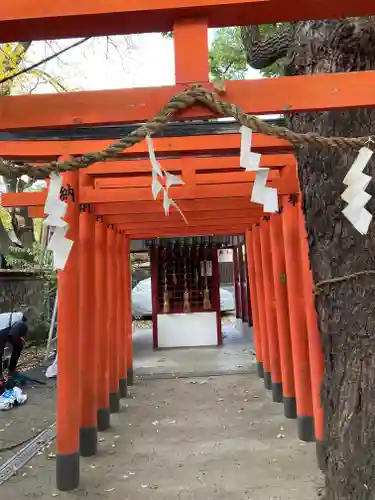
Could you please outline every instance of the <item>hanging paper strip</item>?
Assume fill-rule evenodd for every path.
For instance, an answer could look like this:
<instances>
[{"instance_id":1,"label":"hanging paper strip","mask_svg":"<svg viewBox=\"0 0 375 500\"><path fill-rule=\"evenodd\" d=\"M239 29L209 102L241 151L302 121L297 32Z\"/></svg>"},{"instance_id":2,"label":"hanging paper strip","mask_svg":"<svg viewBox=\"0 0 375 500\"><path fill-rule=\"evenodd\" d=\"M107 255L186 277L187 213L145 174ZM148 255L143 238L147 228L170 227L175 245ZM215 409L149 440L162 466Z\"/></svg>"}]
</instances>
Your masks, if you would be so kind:
<instances>
[{"instance_id":1,"label":"hanging paper strip","mask_svg":"<svg viewBox=\"0 0 375 500\"><path fill-rule=\"evenodd\" d=\"M260 168L260 163L261 155L251 151L252 137L252 131L249 127L242 126L240 130L241 134L240 166L246 170L246 171L255 172L255 179L251 196L251 201L255 203L263 205L264 212L271 213L278 211L278 194L276 188L266 187L269 169L265 168Z\"/></svg>"},{"instance_id":2,"label":"hanging paper strip","mask_svg":"<svg viewBox=\"0 0 375 500\"><path fill-rule=\"evenodd\" d=\"M43 223L45 225L54 228L53 234L48 244L47 248L53 252L54 269L63 270L67 261L74 242L67 238L66 234L68 230L68 223L63 220L67 210L67 205L64 201L60 200L60 192L62 185L62 179L60 175L56 173L51 173L50 180L44 211L47 215L47 216Z\"/></svg>"},{"instance_id":3,"label":"hanging paper strip","mask_svg":"<svg viewBox=\"0 0 375 500\"><path fill-rule=\"evenodd\" d=\"M356 230L362 234L367 234L373 215L364 207L372 197L365 191L371 181L371 177L363 173L363 171L373 155L373 151L366 147L362 147L358 155L343 181L347 187L341 196L342 200L346 202L347 206L342 211L343 215L348 219Z\"/></svg>"},{"instance_id":4,"label":"hanging paper strip","mask_svg":"<svg viewBox=\"0 0 375 500\"><path fill-rule=\"evenodd\" d=\"M163 169L158 161L157 161L153 144L151 137L147 134L146 139L148 147L150 161L152 169L152 192L154 200L156 200L160 192L163 192L163 205L165 216L169 215L171 206L175 207L182 217L186 224L189 224L183 213L174 200L169 197L169 188L178 185L183 185L184 181L179 177L169 173Z\"/></svg>"}]
</instances>

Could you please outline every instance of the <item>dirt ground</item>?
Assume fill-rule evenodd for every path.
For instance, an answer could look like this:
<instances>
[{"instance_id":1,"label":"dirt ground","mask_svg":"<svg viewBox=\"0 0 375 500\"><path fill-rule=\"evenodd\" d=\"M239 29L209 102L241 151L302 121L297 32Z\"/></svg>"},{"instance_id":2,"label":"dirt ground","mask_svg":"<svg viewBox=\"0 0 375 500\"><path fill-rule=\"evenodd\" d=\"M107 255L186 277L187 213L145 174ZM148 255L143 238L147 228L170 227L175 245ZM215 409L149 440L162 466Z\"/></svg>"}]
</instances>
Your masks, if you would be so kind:
<instances>
[{"instance_id":1,"label":"dirt ground","mask_svg":"<svg viewBox=\"0 0 375 500\"><path fill-rule=\"evenodd\" d=\"M40 385L33 383L28 384L24 389L28 396L28 400L24 405L9 411L0 412L0 465L8 459L22 447L15 447L15 445L31 438L50 425L55 421L55 408L56 382L53 380L47 381L43 370L38 368L28 372L29 375L46 382L46 385ZM15 448L9 450L8 448Z\"/></svg>"},{"instance_id":2,"label":"dirt ground","mask_svg":"<svg viewBox=\"0 0 375 500\"><path fill-rule=\"evenodd\" d=\"M82 459L81 489L70 494L56 493L54 486L55 462L50 449L35 458L16 476L0 486L2 497L26 498L46 500L56 496L62 499L101 498L119 500L184 500L203 499L302 500L316 499L321 482L315 459L315 445L300 443L296 436L296 423L283 418L282 405L273 403L258 377L249 374L203 378L179 379L137 380L132 390L132 398L122 401L122 412L114 417L111 431L101 435L99 455L90 459Z\"/></svg>"}]
</instances>

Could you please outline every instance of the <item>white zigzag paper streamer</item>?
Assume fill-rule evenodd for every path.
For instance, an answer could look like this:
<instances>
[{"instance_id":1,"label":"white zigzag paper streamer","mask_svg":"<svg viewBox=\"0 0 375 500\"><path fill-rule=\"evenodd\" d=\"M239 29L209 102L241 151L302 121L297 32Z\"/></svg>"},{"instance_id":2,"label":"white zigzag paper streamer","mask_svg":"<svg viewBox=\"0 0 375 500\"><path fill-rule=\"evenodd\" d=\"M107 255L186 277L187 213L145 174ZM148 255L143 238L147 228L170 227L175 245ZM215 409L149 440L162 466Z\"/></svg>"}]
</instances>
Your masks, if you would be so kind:
<instances>
[{"instance_id":1,"label":"white zigzag paper streamer","mask_svg":"<svg viewBox=\"0 0 375 500\"><path fill-rule=\"evenodd\" d=\"M347 187L341 196L342 200L346 202L347 206L342 211L343 215L349 220L355 229L363 235L367 234L373 215L364 207L372 197L365 191L371 181L371 177L363 173L364 168L366 167L372 156L373 152L368 147L362 147L358 155L343 181Z\"/></svg>"},{"instance_id":2,"label":"white zigzag paper streamer","mask_svg":"<svg viewBox=\"0 0 375 500\"><path fill-rule=\"evenodd\" d=\"M247 171L252 171L256 173L255 180L251 196L251 201L255 203L263 205L264 212L271 213L278 211L278 196L277 189L266 186L269 170L266 168L260 168L260 163L261 155L251 151L252 137L252 130L242 125L240 130L241 134L240 162L240 166Z\"/></svg>"},{"instance_id":3,"label":"white zigzag paper streamer","mask_svg":"<svg viewBox=\"0 0 375 500\"><path fill-rule=\"evenodd\" d=\"M178 212L179 212L186 224L189 224L185 216L177 204L169 196L168 192L170 187L176 185L181 185L185 184L181 178L175 175L169 173L163 169L158 161L157 161L151 137L147 134L146 138L152 170L152 192L154 200L156 200L160 192L163 192L163 206L165 215L168 216L170 212L170 207L174 206Z\"/></svg>"},{"instance_id":4,"label":"white zigzag paper streamer","mask_svg":"<svg viewBox=\"0 0 375 500\"><path fill-rule=\"evenodd\" d=\"M62 179L60 175L55 173L51 173L46 203L45 204L44 211L47 215L46 219L42 222L46 225L54 228L54 232L48 244L47 248L53 252L54 269L61 270L64 269L74 242L66 237L66 235L68 228L68 223L63 220L67 210L67 204L60 200L60 192L62 185Z\"/></svg>"}]
</instances>

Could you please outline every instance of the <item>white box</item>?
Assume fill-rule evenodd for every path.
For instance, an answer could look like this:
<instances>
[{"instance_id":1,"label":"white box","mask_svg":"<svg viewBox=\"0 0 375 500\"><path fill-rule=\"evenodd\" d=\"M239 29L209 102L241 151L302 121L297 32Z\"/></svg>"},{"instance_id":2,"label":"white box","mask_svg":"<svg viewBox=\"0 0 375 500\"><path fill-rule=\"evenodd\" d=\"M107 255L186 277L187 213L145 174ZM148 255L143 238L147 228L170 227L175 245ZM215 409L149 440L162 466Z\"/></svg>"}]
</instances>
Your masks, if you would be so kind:
<instances>
[{"instance_id":1,"label":"white box","mask_svg":"<svg viewBox=\"0 0 375 500\"><path fill-rule=\"evenodd\" d=\"M217 316L216 312L198 312L194 313L157 314L158 338L158 348L177 347L212 346L218 345L217 330Z\"/></svg>"}]
</instances>

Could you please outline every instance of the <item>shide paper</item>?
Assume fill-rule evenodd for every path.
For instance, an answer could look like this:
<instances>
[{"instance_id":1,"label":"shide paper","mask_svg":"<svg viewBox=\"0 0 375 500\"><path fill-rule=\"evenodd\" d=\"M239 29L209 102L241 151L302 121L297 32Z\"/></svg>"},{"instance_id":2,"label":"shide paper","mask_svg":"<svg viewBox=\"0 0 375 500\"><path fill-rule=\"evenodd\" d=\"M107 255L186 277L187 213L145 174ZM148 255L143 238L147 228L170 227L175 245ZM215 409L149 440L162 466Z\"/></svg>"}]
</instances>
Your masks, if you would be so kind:
<instances>
[{"instance_id":1,"label":"shide paper","mask_svg":"<svg viewBox=\"0 0 375 500\"><path fill-rule=\"evenodd\" d=\"M71 250L73 245L73 241L67 238L66 234L68 227L67 225L64 227L58 226L56 227L48 245L48 249L52 251L53 253L54 268L58 270L63 270L65 266L69 256Z\"/></svg>"},{"instance_id":2,"label":"shide paper","mask_svg":"<svg viewBox=\"0 0 375 500\"><path fill-rule=\"evenodd\" d=\"M66 214L68 204L60 200L60 192L62 185L62 179L60 175L56 173L52 173L50 177L50 181L48 189L47 198L44 209L47 216L43 223L47 226L54 228L53 234L48 244L47 248L52 251L53 255L54 268L58 270L62 270L64 269L74 242L67 238L66 234L68 230L68 223L62 219Z\"/></svg>"},{"instance_id":3,"label":"shide paper","mask_svg":"<svg viewBox=\"0 0 375 500\"><path fill-rule=\"evenodd\" d=\"M242 126L240 130L241 134L240 163L241 167L250 172L255 172L255 179L251 195L251 201L255 203L263 205L264 212L271 213L278 211L278 193L276 188L271 188L266 186L269 170L266 168L260 168L260 163L261 155L251 151L252 139L252 131L249 127Z\"/></svg>"},{"instance_id":4,"label":"shide paper","mask_svg":"<svg viewBox=\"0 0 375 500\"><path fill-rule=\"evenodd\" d=\"M371 181L371 177L363 173L363 171L372 157L373 152L368 147L362 147L358 155L343 181L347 187L341 196L342 200L346 202L347 206L342 211L343 215L345 216L357 231L364 235L367 234L373 215L364 207L372 197L365 191Z\"/></svg>"},{"instance_id":5,"label":"shide paper","mask_svg":"<svg viewBox=\"0 0 375 500\"><path fill-rule=\"evenodd\" d=\"M151 189L154 200L156 200L160 192L163 192L163 207L165 215L168 216L170 212L170 207L174 206L181 215L186 224L189 224L183 213L173 199L169 198L169 188L176 185L184 185L184 181L178 176L168 173L163 169L158 161L157 161L153 144L151 137L147 134L146 139L148 147L149 157L152 169L152 182Z\"/></svg>"}]
</instances>

